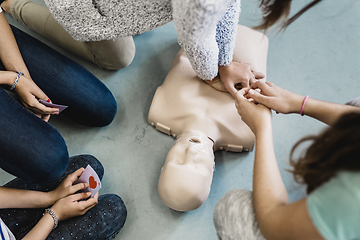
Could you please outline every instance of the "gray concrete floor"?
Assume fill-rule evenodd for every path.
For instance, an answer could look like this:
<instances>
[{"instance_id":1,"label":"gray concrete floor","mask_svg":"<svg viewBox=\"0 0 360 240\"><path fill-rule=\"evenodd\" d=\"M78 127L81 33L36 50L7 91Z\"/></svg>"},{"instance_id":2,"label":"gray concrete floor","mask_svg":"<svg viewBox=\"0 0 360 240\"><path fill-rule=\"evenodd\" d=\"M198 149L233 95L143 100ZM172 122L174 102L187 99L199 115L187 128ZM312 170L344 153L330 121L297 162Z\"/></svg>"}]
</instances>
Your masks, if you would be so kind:
<instances>
[{"instance_id":1,"label":"gray concrete floor","mask_svg":"<svg viewBox=\"0 0 360 240\"><path fill-rule=\"evenodd\" d=\"M137 50L135 58L131 65L125 69L117 71L105 71L90 63L75 57L8 17L10 22L78 62L104 82L113 93L118 103L118 112L114 121L110 126L102 128L85 128L61 116L51 118L50 123L60 131L68 146L70 155L91 154L97 157L105 166L105 173L100 194L113 193L120 195L126 204L128 211L128 217L124 226L116 239L131 240L154 239L158 240L179 239L213 240L217 239L212 219L213 209L218 200L228 191L235 188L252 189L252 173L254 153L233 153L221 151L216 152L216 167L211 191L209 197L203 206L191 212L181 213L171 210L162 203L157 192L157 183L160 171L168 151L174 143L174 139L157 131L147 123L147 115L153 95L166 76L172 60L180 48L177 43L177 37L172 23L152 31L134 37ZM297 93L332 102L343 103L360 95L359 67L360 59L360 27L359 22L360 0L326 0L307 12L283 33L277 34L274 30L268 36L270 41L267 70L267 79L284 88ZM310 118L297 115L281 115L274 114L273 119L275 151L282 176L292 202L305 196L305 188L295 183L290 173L286 172L290 150L294 143L303 136L320 132L325 126ZM260 17L257 0L250 0L242 2L242 12L239 20L240 24L251 27L257 24ZM293 1L293 13L310 1ZM1 185L14 177L0 170ZM43 4L42 0L33 1Z\"/></svg>"}]
</instances>

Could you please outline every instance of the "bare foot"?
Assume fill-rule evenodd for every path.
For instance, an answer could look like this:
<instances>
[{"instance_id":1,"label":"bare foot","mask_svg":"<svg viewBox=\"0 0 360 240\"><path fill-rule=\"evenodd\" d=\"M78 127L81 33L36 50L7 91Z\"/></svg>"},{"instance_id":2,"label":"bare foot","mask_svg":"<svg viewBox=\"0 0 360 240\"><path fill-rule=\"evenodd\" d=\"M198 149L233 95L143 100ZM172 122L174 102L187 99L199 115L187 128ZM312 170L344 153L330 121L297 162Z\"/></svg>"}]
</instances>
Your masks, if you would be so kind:
<instances>
[{"instance_id":1,"label":"bare foot","mask_svg":"<svg viewBox=\"0 0 360 240\"><path fill-rule=\"evenodd\" d=\"M5 12L11 15L10 10L10 5L12 0L5 0L1 5L1 6Z\"/></svg>"}]
</instances>

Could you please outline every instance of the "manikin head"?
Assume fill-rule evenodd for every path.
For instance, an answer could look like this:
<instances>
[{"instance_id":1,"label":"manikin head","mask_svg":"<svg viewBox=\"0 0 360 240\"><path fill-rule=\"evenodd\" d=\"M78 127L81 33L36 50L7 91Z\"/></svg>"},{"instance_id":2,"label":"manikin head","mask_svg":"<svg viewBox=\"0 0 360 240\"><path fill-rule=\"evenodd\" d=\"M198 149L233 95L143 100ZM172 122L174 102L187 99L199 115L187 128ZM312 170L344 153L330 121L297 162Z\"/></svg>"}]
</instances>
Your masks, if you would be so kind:
<instances>
[{"instance_id":1,"label":"manikin head","mask_svg":"<svg viewBox=\"0 0 360 240\"><path fill-rule=\"evenodd\" d=\"M209 194L213 175L214 165L213 143L202 131L192 130L182 134L179 137L174 145L170 150L168 154L159 179L158 190L161 200L169 207L178 211L191 211L201 206L205 201Z\"/></svg>"}]
</instances>

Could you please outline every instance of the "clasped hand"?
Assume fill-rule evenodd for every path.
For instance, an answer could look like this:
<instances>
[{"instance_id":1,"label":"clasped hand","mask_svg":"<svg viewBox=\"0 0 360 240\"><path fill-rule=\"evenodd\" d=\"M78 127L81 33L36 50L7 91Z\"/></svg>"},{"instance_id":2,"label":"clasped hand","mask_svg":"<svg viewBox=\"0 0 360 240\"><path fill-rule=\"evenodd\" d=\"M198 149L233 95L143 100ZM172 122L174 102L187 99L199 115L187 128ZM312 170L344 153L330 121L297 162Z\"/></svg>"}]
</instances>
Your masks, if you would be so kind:
<instances>
[{"instance_id":1,"label":"clasped hand","mask_svg":"<svg viewBox=\"0 0 360 240\"><path fill-rule=\"evenodd\" d=\"M244 88L239 91L235 94L237 110L243 121L249 126L252 131L256 134L259 129L271 122L271 115L270 108L278 113L288 114L289 113L299 113L300 111L302 102L304 97L281 88L270 82L260 81L253 82L250 87Z\"/></svg>"},{"instance_id":2,"label":"clasped hand","mask_svg":"<svg viewBox=\"0 0 360 240\"><path fill-rule=\"evenodd\" d=\"M81 168L66 177L56 189L48 193L50 197L55 204L51 208L55 213L59 221L67 219L76 216L82 215L86 213L90 209L96 205L98 201L98 193L92 198L88 198L91 196L91 192L83 193L85 192L75 193L88 187L88 183L80 183L74 184L84 171L84 168Z\"/></svg>"},{"instance_id":3,"label":"clasped hand","mask_svg":"<svg viewBox=\"0 0 360 240\"><path fill-rule=\"evenodd\" d=\"M266 76L264 74L260 72L256 72L252 70L250 64L232 61L229 65L225 66L220 66L219 69L219 77L228 92L235 96L235 95L238 90L236 89L236 85L241 84L242 89L243 88L247 88L252 84L258 79L262 79Z\"/></svg>"}]
</instances>

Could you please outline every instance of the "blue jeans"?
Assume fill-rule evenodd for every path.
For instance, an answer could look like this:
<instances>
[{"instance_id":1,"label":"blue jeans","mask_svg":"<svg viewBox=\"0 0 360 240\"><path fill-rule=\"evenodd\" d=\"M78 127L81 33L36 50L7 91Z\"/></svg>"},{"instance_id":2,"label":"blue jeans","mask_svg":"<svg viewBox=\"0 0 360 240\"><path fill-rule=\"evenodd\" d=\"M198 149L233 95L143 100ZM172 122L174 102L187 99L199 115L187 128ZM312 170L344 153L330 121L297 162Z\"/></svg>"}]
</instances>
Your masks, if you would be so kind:
<instances>
[{"instance_id":1,"label":"blue jeans","mask_svg":"<svg viewBox=\"0 0 360 240\"><path fill-rule=\"evenodd\" d=\"M80 65L20 30L12 26L13 32L26 65L35 83L45 92L52 102L69 106L61 114L65 115L83 125L93 127L105 126L111 123L115 116L117 109L117 104L111 92L102 82ZM42 182L56 179L61 176L67 167L69 159L67 148L64 140L56 129L30 112L6 93L4 89L0 87L0 167L11 174L29 181ZM4 65L0 61L0 70L5 70Z\"/></svg>"},{"instance_id":2,"label":"blue jeans","mask_svg":"<svg viewBox=\"0 0 360 240\"><path fill-rule=\"evenodd\" d=\"M70 239L87 239L108 240L113 239L123 226L126 220L127 214L127 209L122 199L118 196L114 194L99 195L98 204L83 215L71 218L60 222L57 228L51 232L47 239L53 240ZM104 174L104 169L101 163L94 157L90 155L79 155L70 158L70 162L68 167L64 174L58 179L54 181L38 184L30 183L21 179L17 178L6 184L4 187L20 189L31 190L46 192L53 190L61 183L63 179L81 167L85 168L89 164L95 171L101 180ZM44 208L26 209L0 209L0 217L10 229L17 239L22 239L37 223L41 218L45 210Z\"/></svg>"}]
</instances>

